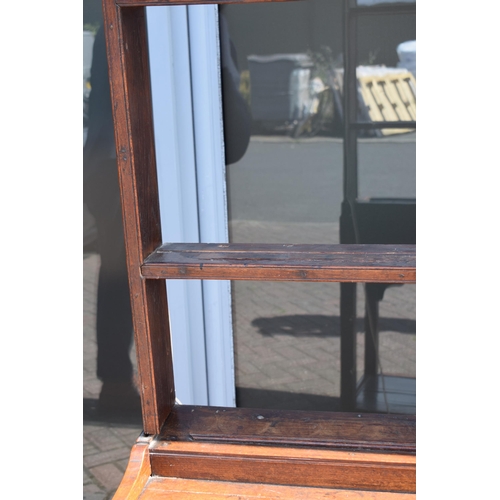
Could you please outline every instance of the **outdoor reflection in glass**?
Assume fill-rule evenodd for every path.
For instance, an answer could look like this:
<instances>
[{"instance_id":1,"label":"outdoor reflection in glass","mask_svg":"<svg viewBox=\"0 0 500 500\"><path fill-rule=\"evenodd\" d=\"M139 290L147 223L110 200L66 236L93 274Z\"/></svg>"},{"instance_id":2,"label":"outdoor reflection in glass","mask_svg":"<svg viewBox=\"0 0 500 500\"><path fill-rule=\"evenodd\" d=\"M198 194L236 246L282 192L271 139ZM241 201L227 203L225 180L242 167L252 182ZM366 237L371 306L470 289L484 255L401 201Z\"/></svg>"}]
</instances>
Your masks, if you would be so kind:
<instances>
[{"instance_id":1,"label":"outdoor reflection in glass","mask_svg":"<svg viewBox=\"0 0 500 500\"><path fill-rule=\"evenodd\" d=\"M314 0L286 4L224 5L220 9L222 72L230 242L244 243L396 243L390 239L405 225L401 242L414 243L415 171L415 135L411 122L416 121L416 72L415 17L410 14L359 17L356 41L357 121L371 125L353 130L357 137L354 153L357 177L355 198L346 205L344 161L345 115L343 33L343 1ZM340 375L340 285L335 283L281 283L233 282L232 287L237 396L239 406L342 411ZM371 324L376 320L378 352L375 362L374 374L399 375L401 379L380 377L384 388L382 400L368 396L364 410L413 413L415 393L403 402L390 399L394 384L415 385L415 286L391 287L358 286L356 290L355 327L358 379L373 372L373 359L365 361L365 342L372 342ZM376 121L405 121L405 127L380 128ZM374 84L382 89L387 109L381 108ZM395 211L408 213L410 224L406 224L393 215ZM377 230L381 217L385 219L385 229ZM237 133L237 122L249 137ZM394 88L383 86L397 78ZM338 226L342 215L344 228Z\"/></svg>"}]
</instances>

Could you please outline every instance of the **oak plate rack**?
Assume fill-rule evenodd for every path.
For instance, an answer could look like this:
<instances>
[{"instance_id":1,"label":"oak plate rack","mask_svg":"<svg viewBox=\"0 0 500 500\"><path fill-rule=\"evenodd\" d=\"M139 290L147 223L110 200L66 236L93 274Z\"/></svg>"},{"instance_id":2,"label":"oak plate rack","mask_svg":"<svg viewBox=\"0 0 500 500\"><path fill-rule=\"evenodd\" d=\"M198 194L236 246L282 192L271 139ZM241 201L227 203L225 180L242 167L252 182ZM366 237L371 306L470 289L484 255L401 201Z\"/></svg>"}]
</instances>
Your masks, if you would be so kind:
<instances>
[{"instance_id":1,"label":"oak plate rack","mask_svg":"<svg viewBox=\"0 0 500 500\"><path fill-rule=\"evenodd\" d=\"M240 3L254 3L274 0L103 0L103 7L118 165L143 419L143 433L134 446L126 473L115 495L115 499L204 498L228 498L345 499L350 498L381 499L414 498L416 487L416 453L415 416L411 415L264 410L176 405L165 279L206 279L280 281L324 281L346 283L380 283L393 284L416 283L415 245L343 244L339 245L163 244L161 236L145 14L146 6Z\"/></svg>"}]
</instances>

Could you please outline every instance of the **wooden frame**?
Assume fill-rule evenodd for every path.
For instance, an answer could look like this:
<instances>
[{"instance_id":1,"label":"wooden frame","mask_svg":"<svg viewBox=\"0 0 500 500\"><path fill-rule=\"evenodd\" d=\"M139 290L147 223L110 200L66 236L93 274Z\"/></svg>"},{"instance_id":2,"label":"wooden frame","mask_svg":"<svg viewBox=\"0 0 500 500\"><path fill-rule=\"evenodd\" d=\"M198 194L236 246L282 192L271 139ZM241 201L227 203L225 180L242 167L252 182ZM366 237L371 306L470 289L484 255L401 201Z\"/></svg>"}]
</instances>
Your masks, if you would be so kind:
<instances>
[{"instance_id":1,"label":"wooden frame","mask_svg":"<svg viewBox=\"0 0 500 500\"><path fill-rule=\"evenodd\" d=\"M136 498L149 488L173 491L180 485L171 478L183 478L195 489L209 488L230 491L229 482L240 483L233 488L255 489L257 483L310 488L311 498L319 498L317 488L334 498L343 498L344 489L360 489L364 498L393 498L388 492L413 493L415 489L415 416L273 411L183 406L176 407L165 279L243 279L309 281L414 283L415 279L415 246L351 245L162 245L159 210L145 16L145 7L157 5L188 5L204 3L244 3L248 1L148 0L103 0L103 6L121 196L144 428L144 435L133 448L130 465L115 498Z\"/></svg>"}]
</instances>

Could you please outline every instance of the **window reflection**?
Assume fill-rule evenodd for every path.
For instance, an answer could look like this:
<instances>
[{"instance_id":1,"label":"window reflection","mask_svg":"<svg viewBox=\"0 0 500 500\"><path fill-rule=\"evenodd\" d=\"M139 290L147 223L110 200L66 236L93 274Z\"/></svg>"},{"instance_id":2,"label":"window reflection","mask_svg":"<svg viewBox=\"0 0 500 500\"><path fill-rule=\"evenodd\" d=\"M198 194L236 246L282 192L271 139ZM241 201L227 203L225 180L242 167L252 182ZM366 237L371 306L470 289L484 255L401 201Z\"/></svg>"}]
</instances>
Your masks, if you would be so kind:
<instances>
[{"instance_id":1,"label":"window reflection","mask_svg":"<svg viewBox=\"0 0 500 500\"><path fill-rule=\"evenodd\" d=\"M87 418L127 420L138 423L141 415L140 399L135 380L135 357L132 351L133 335L132 317L129 291L115 145L105 40L100 2L89 1L84 3L85 9L83 39L83 132L84 264L85 276L84 317L85 321L84 343L88 357L85 363L84 414Z\"/></svg>"},{"instance_id":2,"label":"window reflection","mask_svg":"<svg viewBox=\"0 0 500 500\"><path fill-rule=\"evenodd\" d=\"M312 0L308 2L221 6L220 31L225 144L227 171L230 238L232 242L341 243L339 222L344 198L344 158L345 110L342 0ZM338 284L268 283L233 282L235 353L239 400L244 405L281 405L285 407L316 409L339 409L340 373L340 290ZM415 133L407 123L416 120L416 53L414 16L406 12L399 15L366 16L358 18L356 68L358 91L357 134L357 184L356 211L346 217L367 217L357 222L382 239L377 209L395 206L399 215L415 201ZM414 377L415 311L413 286L388 288L380 302L380 366L385 372ZM84 111L84 145L88 140L90 84L87 58L98 31L88 25L85 30L83 105ZM361 286L357 290L358 375L363 374L365 292ZM120 328L125 332L122 352L128 368L123 378L134 396L129 355L131 329L127 323ZM90 210L85 210L84 241L88 250L96 240L95 220ZM405 121L404 127L377 127L377 121ZM387 228L403 227L414 235L413 228L386 217ZM114 169L114 159L108 157L113 145L107 149L107 163ZM123 238L117 225L115 243ZM402 355L394 346L401 344L406 354ZM122 278L120 288L125 291L126 281ZM119 206L114 203L112 212L116 215ZM376 2L357 2L361 7ZM402 301L387 299L393 294Z\"/></svg>"},{"instance_id":3,"label":"window reflection","mask_svg":"<svg viewBox=\"0 0 500 500\"><path fill-rule=\"evenodd\" d=\"M315 0L305 2L271 4L225 5L220 8L221 44L226 36L231 42L231 58L239 75L231 77L250 113L250 136L244 154L235 160L226 155L230 241L242 243L356 243L359 236L370 243L414 242L415 172L416 72L415 15L406 9L397 14L360 15L350 43L356 45L356 114L349 132L357 137L351 151L344 149L346 106L344 84L343 1ZM341 410L340 305L340 284L232 282L237 395L239 406L326 410ZM358 407L364 411L414 412L415 342L415 287L359 287L356 292L355 329L358 379L361 383L373 372L382 390L364 385L365 402L358 400ZM230 152L235 140L234 109L224 95L225 147ZM365 344L371 342L369 323L376 319L379 351L375 369L365 362ZM346 206L344 157L355 169L355 195ZM400 383L411 393L404 402L391 400ZM369 8L392 3L357 0L360 7ZM223 93L227 92L229 74L223 70ZM221 49L222 66L227 65L228 50ZM380 122L402 122L384 128Z\"/></svg>"}]
</instances>

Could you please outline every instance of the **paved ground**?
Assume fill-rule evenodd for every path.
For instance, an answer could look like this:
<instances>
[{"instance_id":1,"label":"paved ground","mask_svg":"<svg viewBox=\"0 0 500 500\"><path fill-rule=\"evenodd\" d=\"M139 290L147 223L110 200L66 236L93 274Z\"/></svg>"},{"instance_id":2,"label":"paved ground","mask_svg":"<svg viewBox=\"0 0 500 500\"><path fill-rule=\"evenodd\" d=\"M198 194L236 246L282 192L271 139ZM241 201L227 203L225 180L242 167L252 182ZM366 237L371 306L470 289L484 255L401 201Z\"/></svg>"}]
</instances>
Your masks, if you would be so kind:
<instances>
[{"instance_id":1,"label":"paved ground","mask_svg":"<svg viewBox=\"0 0 500 500\"><path fill-rule=\"evenodd\" d=\"M335 403L340 394L339 284L318 283L279 283L233 282L234 326L237 382L239 405L250 406L314 409L335 409ZM95 340L95 298L99 257L96 253L84 256L84 342L84 424L83 429L84 463L83 489L85 500L104 500L112 497L126 468L130 449L141 431L140 415L130 416L122 421L101 418L96 410L96 402L100 389L100 383L95 376L96 345ZM381 324L380 347L383 373L415 376L415 286L389 288L380 309ZM230 225L234 241L289 242L292 234L302 234L302 240L294 238L294 242L312 241L335 242L338 229L335 224L323 223L314 224L268 223L260 221L235 221ZM363 292L359 285L358 319L360 332L362 326ZM363 336L358 334L358 367L362 368Z\"/></svg>"},{"instance_id":2,"label":"paved ground","mask_svg":"<svg viewBox=\"0 0 500 500\"><path fill-rule=\"evenodd\" d=\"M96 363L95 316L97 277L100 259L97 254L84 255L83 264L83 356L84 360L83 373L84 422L83 429L83 462L84 466L83 475L83 499L88 500L102 500L110 498L118 486L127 465L131 447L141 432L141 423L140 414L125 421L116 421L100 418L95 409L101 386L95 375Z\"/></svg>"}]
</instances>

